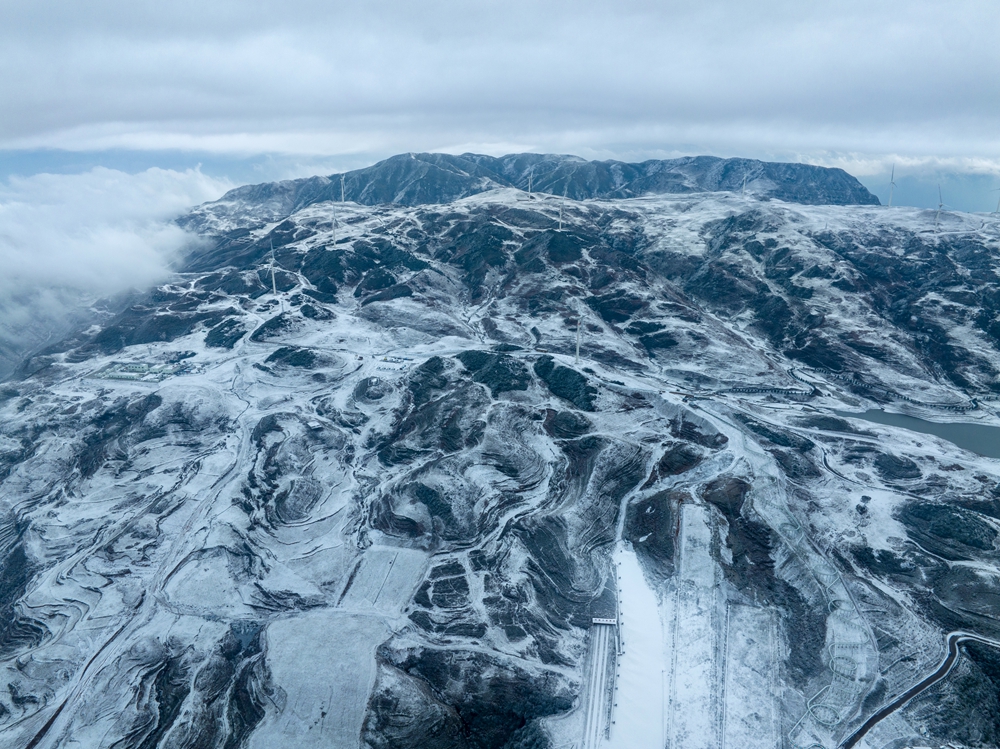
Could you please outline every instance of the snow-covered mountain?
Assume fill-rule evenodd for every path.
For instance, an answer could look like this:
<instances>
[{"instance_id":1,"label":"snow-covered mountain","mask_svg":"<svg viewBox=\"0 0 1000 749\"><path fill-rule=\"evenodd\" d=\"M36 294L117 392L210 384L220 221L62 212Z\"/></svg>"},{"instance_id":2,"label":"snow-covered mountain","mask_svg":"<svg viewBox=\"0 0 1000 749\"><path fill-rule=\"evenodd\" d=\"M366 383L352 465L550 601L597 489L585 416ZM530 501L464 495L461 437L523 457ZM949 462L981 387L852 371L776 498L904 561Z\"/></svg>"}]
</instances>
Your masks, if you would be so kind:
<instances>
[{"instance_id":1,"label":"snow-covered mountain","mask_svg":"<svg viewBox=\"0 0 1000 749\"><path fill-rule=\"evenodd\" d=\"M850 417L880 406L931 420L998 427L1000 223L990 217L879 207L862 192L822 206L819 178L797 203L742 185L743 169L717 162L683 174L683 191L642 187L653 169L562 160L463 158L454 189L410 177L457 173L458 157L403 157L376 166L398 177L350 174L339 203L339 177L241 189L184 219L212 239L173 280L25 362L17 379L4 383L0 443L2 514L0 735L10 747L671 747L997 746L1000 742L1000 568L1000 464L935 436ZM716 167L733 174L697 192ZM534 195L515 187L532 167Z\"/></svg>"},{"instance_id":2,"label":"snow-covered mountain","mask_svg":"<svg viewBox=\"0 0 1000 749\"><path fill-rule=\"evenodd\" d=\"M703 156L664 160L651 160L633 164L614 161L589 161L569 155L513 154L502 157L468 154L411 153L395 156L369 167L341 174L245 186L233 190L203 210L193 211L181 224L199 231L211 230L215 224L203 224L205 217L228 218L241 225L263 220L275 221L318 202L347 200L365 205L399 204L409 206L450 202L505 186L578 200L631 198L649 195L733 191L805 204L879 205L878 199L844 170L800 164Z\"/></svg>"}]
</instances>

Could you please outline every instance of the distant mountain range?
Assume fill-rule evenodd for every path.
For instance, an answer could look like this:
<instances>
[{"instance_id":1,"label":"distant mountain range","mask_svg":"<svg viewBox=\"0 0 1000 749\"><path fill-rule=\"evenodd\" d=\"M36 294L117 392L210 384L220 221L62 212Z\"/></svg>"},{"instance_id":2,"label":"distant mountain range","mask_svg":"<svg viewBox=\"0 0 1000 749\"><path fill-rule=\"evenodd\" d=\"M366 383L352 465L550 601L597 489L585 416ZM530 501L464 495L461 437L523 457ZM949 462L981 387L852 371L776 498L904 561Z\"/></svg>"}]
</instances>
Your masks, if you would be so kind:
<instances>
[{"instance_id":1,"label":"distant mountain range","mask_svg":"<svg viewBox=\"0 0 1000 749\"><path fill-rule=\"evenodd\" d=\"M322 176L245 186L229 191L218 203L232 203L241 209L249 205L262 208L273 221L317 203L342 199L365 205L394 204L407 206L446 203L497 188L509 187L566 197L574 200L632 198L657 194L682 194L745 190L759 199L768 198L809 205L879 205L879 200L855 178L840 169L801 164L765 162L751 159L700 156L629 163L617 161L589 161L573 156L523 153L494 157L478 154L411 153L394 156L371 166L337 175ZM197 215L186 217L188 224Z\"/></svg>"}]
</instances>

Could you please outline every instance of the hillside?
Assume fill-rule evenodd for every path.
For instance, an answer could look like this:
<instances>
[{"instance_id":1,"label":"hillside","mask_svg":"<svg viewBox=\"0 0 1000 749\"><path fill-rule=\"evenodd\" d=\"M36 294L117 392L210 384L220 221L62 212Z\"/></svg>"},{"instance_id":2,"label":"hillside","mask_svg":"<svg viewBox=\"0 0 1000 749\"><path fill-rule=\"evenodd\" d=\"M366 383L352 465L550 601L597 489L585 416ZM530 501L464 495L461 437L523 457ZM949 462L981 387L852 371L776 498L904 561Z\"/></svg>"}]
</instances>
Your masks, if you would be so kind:
<instances>
[{"instance_id":1,"label":"hillside","mask_svg":"<svg viewBox=\"0 0 1000 749\"><path fill-rule=\"evenodd\" d=\"M170 282L31 358L1 390L2 581L0 731L17 746L274 747L837 747L891 701L939 669L953 631L971 634L947 677L875 723L857 745L889 748L919 741L990 747L1000 742L999 570L1000 464L936 437L851 417L874 408L998 428L1000 224L981 216L879 207L867 193L799 182L797 203L766 164L742 194L743 167L694 159L666 168L538 159L422 156L391 159L372 170L418 170L390 180L356 171L340 182L326 178L240 189L184 219L208 238Z\"/></svg>"}]
</instances>

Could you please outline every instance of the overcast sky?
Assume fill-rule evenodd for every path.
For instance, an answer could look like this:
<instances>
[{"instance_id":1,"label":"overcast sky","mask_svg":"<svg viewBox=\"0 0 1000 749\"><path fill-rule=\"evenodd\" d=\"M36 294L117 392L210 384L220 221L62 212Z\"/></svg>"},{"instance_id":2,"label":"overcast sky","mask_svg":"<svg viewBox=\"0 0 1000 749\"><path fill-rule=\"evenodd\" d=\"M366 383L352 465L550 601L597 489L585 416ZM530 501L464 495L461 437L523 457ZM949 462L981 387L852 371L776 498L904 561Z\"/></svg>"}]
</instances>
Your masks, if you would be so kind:
<instances>
[{"instance_id":1,"label":"overcast sky","mask_svg":"<svg viewBox=\"0 0 1000 749\"><path fill-rule=\"evenodd\" d=\"M536 150L630 159L704 152L838 164L857 174L877 173L894 160L904 170L933 164L956 170L1000 173L1000 6L993 0L935 2L669 1L561 2L506 0L331 2L327 0L176 0L164 2L90 0L2 1L0 32L0 149L171 150L244 158L259 154L341 158L346 165L403 151L429 150L502 152Z\"/></svg>"}]
</instances>

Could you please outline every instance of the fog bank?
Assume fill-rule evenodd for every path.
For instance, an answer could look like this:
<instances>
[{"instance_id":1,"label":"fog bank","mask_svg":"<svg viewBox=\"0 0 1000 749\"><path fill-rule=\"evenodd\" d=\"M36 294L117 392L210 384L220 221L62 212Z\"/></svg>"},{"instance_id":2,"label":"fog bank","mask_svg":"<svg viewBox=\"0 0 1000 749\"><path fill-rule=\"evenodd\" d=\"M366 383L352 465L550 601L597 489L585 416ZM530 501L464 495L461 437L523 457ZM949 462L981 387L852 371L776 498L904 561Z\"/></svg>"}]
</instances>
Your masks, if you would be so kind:
<instances>
[{"instance_id":1,"label":"fog bank","mask_svg":"<svg viewBox=\"0 0 1000 749\"><path fill-rule=\"evenodd\" d=\"M131 289L147 287L168 276L173 262L197 239L177 227L171 220L193 205L219 197L231 185L192 169L184 171L150 169L136 174L96 167L84 173L69 175L39 174L29 177L11 177L0 185L0 376L6 375L22 354L56 337L94 300Z\"/></svg>"}]
</instances>

